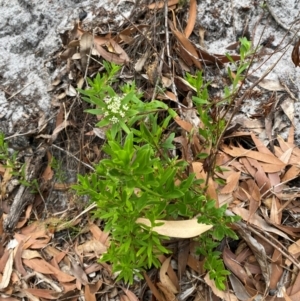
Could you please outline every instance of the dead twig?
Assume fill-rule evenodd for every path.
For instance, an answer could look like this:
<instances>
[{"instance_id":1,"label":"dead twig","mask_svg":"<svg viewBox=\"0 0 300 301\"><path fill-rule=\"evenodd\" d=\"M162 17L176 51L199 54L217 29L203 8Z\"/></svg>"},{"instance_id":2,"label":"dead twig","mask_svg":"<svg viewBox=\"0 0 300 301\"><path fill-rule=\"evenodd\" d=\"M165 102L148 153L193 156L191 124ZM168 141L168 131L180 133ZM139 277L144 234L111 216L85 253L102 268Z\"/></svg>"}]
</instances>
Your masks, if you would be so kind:
<instances>
[{"instance_id":1,"label":"dead twig","mask_svg":"<svg viewBox=\"0 0 300 301\"><path fill-rule=\"evenodd\" d=\"M65 150L54 144L51 145L51 146L61 151L66 153L66 154L74 159L78 162L85 166L86 167L93 171L95 171L95 169L90 165L82 161L75 156L71 153L69 151Z\"/></svg>"},{"instance_id":2,"label":"dead twig","mask_svg":"<svg viewBox=\"0 0 300 301\"><path fill-rule=\"evenodd\" d=\"M170 52L170 42L169 38L168 19L168 1L166 0L164 2L164 6L165 28L165 32L166 46L167 52L168 66L170 71L171 77L171 83L172 91L174 94L176 98L176 103L177 103L180 114L181 118L182 116L182 112L180 104L179 106L178 96L175 83L174 80L174 75L173 77L174 71L172 67L172 64Z\"/></svg>"},{"instance_id":3,"label":"dead twig","mask_svg":"<svg viewBox=\"0 0 300 301\"><path fill-rule=\"evenodd\" d=\"M22 88L18 91L10 96L7 100L10 100L11 99L20 93L30 85L35 82L31 82L29 83Z\"/></svg>"}]
</instances>

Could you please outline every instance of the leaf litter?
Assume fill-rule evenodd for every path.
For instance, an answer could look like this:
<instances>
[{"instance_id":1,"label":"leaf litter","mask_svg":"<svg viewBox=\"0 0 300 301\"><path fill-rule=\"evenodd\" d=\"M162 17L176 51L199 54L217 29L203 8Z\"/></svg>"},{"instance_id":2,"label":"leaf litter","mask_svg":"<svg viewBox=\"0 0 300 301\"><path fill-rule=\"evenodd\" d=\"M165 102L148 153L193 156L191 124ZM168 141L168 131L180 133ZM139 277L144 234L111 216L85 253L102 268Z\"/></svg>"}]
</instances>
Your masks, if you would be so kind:
<instances>
[{"instance_id":1,"label":"leaf litter","mask_svg":"<svg viewBox=\"0 0 300 301\"><path fill-rule=\"evenodd\" d=\"M187 113L173 119L179 128L174 141L182 146L182 158L189 162L198 179L208 179L207 195L218 201L218 206L228 203L229 211L242 217L242 221L232 226L239 236L238 246L232 247L228 240L221 249L224 262L231 274L228 279L227 290L223 292L217 289L215 284L203 270L204 259L195 254L195 242L191 239L211 227L188 221L165 221L164 227L157 227L157 232L174 238L175 251L171 257L161 259L162 265L159 271L154 269L145 273L145 282L150 290L152 300L208 300L208 295L212 293L214 300L262 300L299 300L300 291L299 262L300 250L298 217L299 211L299 170L300 150L294 143L294 103L292 98L287 98L278 104L270 97L269 103L265 105L265 120L265 126L254 132L246 121L241 124L242 131L234 131L223 139L216 156L218 165L223 171L216 174L226 182L222 185L206 172L204 167L205 161L197 159L197 153L210 153L211 149L204 146L200 136L194 132L203 125L191 104ZM138 281L129 288L121 283L116 283L109 263L98 263L96 259L103 254L109 245L109 233L103 232L101 221L93 220L88 209L83 213L76 197L69 190L70 184L64 176L57 182L52 165L52 155L48 150L46 163L41 176L44 186L34 204L29 204L10 237L1 227L2 245L0 252L0 286L1 298L8 300L79 300L83 295L86 300L146 300L145 285ZM157 98L179 102L172 88L172 78L178 91L189 99L188 93L194 89L183 77L180 71L170 75L164 67L159 72L157 64L151 61L163 48L155 33L154 18L163 16L166 3L157 1L140 8L140 15L145 15L144 20L134 16L123 26L100 32L93 27L89 30L79 22L75 24L73 29L64 33L65 43L56 59L64 62L56 79L52 82L53 104L58 104L55 127L46 134L39 134L38 139L44 139L50 144L59 143L80 162L85 163L83 170L100 159L102 138L87 124L96 124L91 116L83 116L76 89L83 86L87 76L92 76L101 69L101 60L122 64L125 68L119 78L125 82L133 79L144 89L145 97L155 94ZM175 69L189 71L197 69L203 70L211 64L221 68L230 61L224 53L210 53L191 38L197 24L196 14L197 2L192 0L183 9L181 1L171 0L166 2L169 15L168 26L173 39L168 41L177 58ZM65 187L68 203L64 210L52 212L43 200L50 195L50 190ZM3 204L9 207L7 200L8 186L12 179L11 169L1 163L1 197ZM284 125L290 129L287 139L275 134L277 129L275 109L288 117ZM273 93L285 90L281 83L263 79L259 84L261 88ZM156 77L160 77L166 89L163 93L154 91ZM184 12L188 21L183 26L174 15ZM299 65L297 43L291 55L295 65ZM81 142L70 151L70 136ZM265 146L266 136L272 139L273 149ZM232 59L237 62L241 57L233 54ZM147 225L149 220L136 221ZM5 220L7 210L0 219ZM84 136L76 129L82 128ZM187 134L191 134L193 139L187 139ZM163 59L168 60L163 51ZM71 100L72 104L64 105Z\"/></svg>"}]
</instances>

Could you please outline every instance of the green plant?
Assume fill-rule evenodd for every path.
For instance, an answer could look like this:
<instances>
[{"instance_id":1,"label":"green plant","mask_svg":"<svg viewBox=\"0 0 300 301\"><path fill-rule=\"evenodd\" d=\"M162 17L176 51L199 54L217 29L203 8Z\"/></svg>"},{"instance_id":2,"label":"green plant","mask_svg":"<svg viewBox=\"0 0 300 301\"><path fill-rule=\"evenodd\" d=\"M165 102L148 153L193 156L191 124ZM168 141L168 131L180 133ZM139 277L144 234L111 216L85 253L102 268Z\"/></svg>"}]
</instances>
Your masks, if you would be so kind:
<instances>
[{"instance_id":1,"label":"green plant","mask_svg":"<svg viewBox=\"0 0 300 301\"><path fill-rule=\"evenodd\" d=\"M4 133L0 133L0 161L3 166L8 170L11 175L17 179L20 184L31 189L32 193L36 193L38 190L38 183L36 179L31 180L33 181L28 181L26 178L26 164L24 163L19 162L18 157L18 153L14 151L12 154L9 150L8 144L6 141Z\"/></svg>"},{"instance_id":2,"label":"green plant","mask_svg":"<svg viewBox=\"0 0 300 301\"><path fill-rule=\"evenodd\" d=\"M6 142L4 133L0 132L0 159L6 167L9 167L13 169L16 167L17 159L17 152L9 153L8 147L8 143Z\"/></svg>"},{"instance_id":3,"label":"green plant","mask_svg":"<svg viewBox=\"0 0 300 301\"><path fill-rule=\"evenodd\" d=\"M165 104L158 101L146 103L141 100L142 95L137 91L134 84L126 85L115 91L111 85L118 68L114 65L109 66L106 62L105 67L107 73L101 76L97 75L94 80L88 80L91 87L89 90L80 90L84 99L93 105L87 112L102 116L98 126L107 126L107 142L102 150L108 157L95 165L95 172L85 175L78 175L78 184L73 187L79 195L88 195L91 202L97 203L97 208L94 212L95 217L105 220L105 230L111 232L111 244L106 254L100 260L112 262L113 271L119 273L118 278L132 283L134 275L141 277L144 270L159 265L158 255L170 253L164 242L169 238L160 235L154 231L152 227L159 226L157 220L189 219L202 213L197 222L214 225L214 229L199 238L203 246L198 252L207 257L205 266L220 289L225 289L224 281L227 274L220 258L220 253L213 250L226 235L236 238L235 234L230 228L230 224L239 218L231 218L224 216L226 207L216 208L214 201L208 200L202 187L203 181L197 180L194 175L186 172L188 164L168 155L168 151L174 148L173 141L175 134L165 132L170 122L177 114ZM207 84L203 83L202 73L198 73L195 77L191 75L187 75L189 82L197 88L197 95L194 99L200 112L207 120L203 134L209 140L211 133L222 130L213 126L209 115L205 111L203 105L210 105L208 98ZM149 219L151 223L150 227L137 223L137 219L142 217ZM217 127L222 127L221 121Z\"/></svg>"},{"instance_id":4,"label":"green plant","mask_svg":"<svg viewBox=\"0 0 300 301\"><path fill-rule=\"evenodd\" d=\"M61 183L65 183L67 179L67 175L65 170L63 169L62 162L58 160L54 157L52 156L50 164L50 166L53 170L55 173L55 178Z\"/></svg>"},{"instance_id":5,"label":"green plant","mask_svg":"<svg viewBox=\"0 0 300 301\"><path fill-rule=\"evenodd\" d=\"M210 230L200 236L198 240L201 247L197 248L197 253L204 256L205 260L204 267L209 273L210 279L213 279L219 289L224 290L225 288L225 284L226 276L231 273L225 269L222 259L220 258L221 252L215 250L223 239L226 237L229 237L234 239L238 239L238 237L233 230L229 227L225 226L240 220L239 216L226 216L225 214L226 206L222 206L221 208L216 208L215 201L213 200L208 200L200 210L202 214L198 218L198 223L211 224L215 226Z\"/></svg>"}]
</instances>

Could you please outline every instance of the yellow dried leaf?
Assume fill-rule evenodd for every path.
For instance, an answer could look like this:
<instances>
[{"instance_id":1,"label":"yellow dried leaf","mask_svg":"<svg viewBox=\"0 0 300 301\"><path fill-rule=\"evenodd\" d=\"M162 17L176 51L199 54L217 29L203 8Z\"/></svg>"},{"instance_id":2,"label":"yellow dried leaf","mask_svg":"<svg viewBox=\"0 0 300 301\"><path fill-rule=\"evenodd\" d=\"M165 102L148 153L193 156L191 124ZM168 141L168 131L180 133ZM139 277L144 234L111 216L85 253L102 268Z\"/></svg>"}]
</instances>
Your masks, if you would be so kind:
<instances>
[{"instance_id":1,"label":"yellow dried leaf","mask_svg":"<svg viewBox=\"0 0 300 301\"><path fill-rule=\"evenodd\" d=\"M169 237L184 238L188 238L195 237L207 231L212 228L212 225L200 224L197 221L197 219L193 219L189 220L170 221L160 220L156 220L155 223L163 223L162 226L153 227L152 230L158 233ZM150 227L151 227L151 220L144 218L138 218L135 222Z\"/></svg>"}]
</instances>

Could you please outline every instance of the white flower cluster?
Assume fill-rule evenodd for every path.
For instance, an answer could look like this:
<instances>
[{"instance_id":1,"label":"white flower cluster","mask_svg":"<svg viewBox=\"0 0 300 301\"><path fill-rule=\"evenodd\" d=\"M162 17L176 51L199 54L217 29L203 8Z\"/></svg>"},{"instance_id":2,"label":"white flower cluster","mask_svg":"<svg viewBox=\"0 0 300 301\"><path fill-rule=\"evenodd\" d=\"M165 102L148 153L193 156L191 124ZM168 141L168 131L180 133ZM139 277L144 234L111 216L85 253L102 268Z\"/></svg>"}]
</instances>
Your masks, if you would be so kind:
<instances>
[{"instance_id":1,"label":"white flower cluster","mask_svg":"<svg viewBox=\"0 0 300 301\"><path fill-rule=\"evenodd\" d=\"M121 100L123 99L119 96L117 95L111 98L106 97L104 100L106 102L107 106L107 110L109 110L104 113L104 117L106 117L111 114L113 114L113 115L110 119L110 121L114 124L118 122L120 117L124 118L125 116L125 110L126 112L129 108L127 104L123 105L122 106Z\"/></svg>"}]
</instances>

